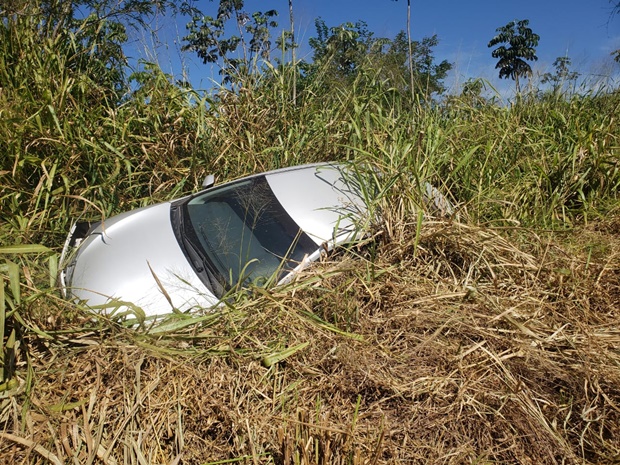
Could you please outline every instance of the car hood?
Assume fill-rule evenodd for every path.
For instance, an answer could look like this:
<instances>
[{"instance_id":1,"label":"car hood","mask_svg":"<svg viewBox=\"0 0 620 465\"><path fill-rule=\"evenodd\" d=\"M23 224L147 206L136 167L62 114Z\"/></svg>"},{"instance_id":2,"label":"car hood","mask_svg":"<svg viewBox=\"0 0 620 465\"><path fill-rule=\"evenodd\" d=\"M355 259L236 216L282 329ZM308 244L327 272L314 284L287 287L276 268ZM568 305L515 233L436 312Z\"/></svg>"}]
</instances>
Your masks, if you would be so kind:
<instances>
[{"instance_id":1,"label":"car hood","mask_svg":"<svg viewBox=\"0 0 620 465\"><path fill-rule=\"evenodd\" d=\"M213 306L219 301L205 286L189 264L174 235L170 219L170 203L166 202L125 213L105 221L90 232L79 247L75 256L66 267L65 274L66 294L85 301L92 307L104 306L112 309L121 306L133 308L132 304L143 309L147 316L169 314L174 309L182 311Z\"/></svg>"}]
</instances>

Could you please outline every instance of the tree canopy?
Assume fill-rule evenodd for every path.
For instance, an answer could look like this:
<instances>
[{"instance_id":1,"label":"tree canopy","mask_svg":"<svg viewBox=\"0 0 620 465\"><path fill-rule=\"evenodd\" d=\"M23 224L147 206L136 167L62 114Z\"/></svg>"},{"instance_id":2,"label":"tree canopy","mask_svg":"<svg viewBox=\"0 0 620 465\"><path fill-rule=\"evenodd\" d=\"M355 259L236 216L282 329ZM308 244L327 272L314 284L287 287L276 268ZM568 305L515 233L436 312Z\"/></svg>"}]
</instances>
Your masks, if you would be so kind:
<instances>
[{"instance_id":1,"label":"tree canopy","mask_svg":"<svg viewBox=\"0 0 620 465\"><path fill-rule=\"evenodd\" d=\"M309 39L309 44L312 50L312 61L296 61L291 65L302 73L300 86L304 86L320 75L329 86L351 82L363 71L372 71L390 84L394 89L427 99L444 91L443 81L452 66L446 59L436 64L433 52L439 41L436 35L411 42L403 30L393 39L375 37L364 21L348 22L335 26L328 26L322 18L315 20L316 36ZM212 63L220 65L224 83L233 83L265 72L270 67L261 65L272 61L271 54L273 43L283 51L294 50L292 31L282 31L281 36L274 41L272 37L278 25L276 21L277 11L247 13L243 0L220 0L217 16L195 15L187 27L189 32L182 50L193 51L206 63ZM273 60L276 65L284 63Z\"/></svg>"},{"instance_id":2,"label":"tree canopy","mask_svg":"<svg viewBox=\"0 0 620 465\"><path fill-rule=\"evenodd\" d=\"M548 72L542 75L541 83L550 83L553 89L553 93L557 95L561 93L563 87L568 84L573 83L576 81L580 74L578 72L570 70L571 63L571 59L566 56L562 57L557 57L553 64L555 71L554 73Z\"/></svg>"},{"instance_id":3,"label":"tree canopy","mask_svg":"<svg viewBox=\"0 0 620 465\"><path fill-rule=\"evenodd\" d=\"M258 11L251 14L244 10L244 0L220 0L219 8L215 17L200 14L194 15L187 27L189 34L183 38L185 44L182 49L195 52L204 63L221 63L220 73L223 77L223 82L235 82L249 76L258 70L258 63L260 59L269 60L272 45L271 38L271 31L278 26L276 19L278 13L275 9L262 12ZM229 21L233 22L238 33L232 34L227 33L226 26Z\"/></svg>"},{"instance_id":4,"label":"tree canopy","mask_svg":"<svg viewBox=\"0 0 620 465\"><path fill-rule=\"evenodd\" d=\"M441 94L445 89L443 82L453 65L446 60L437 63L434 56L434 48L440 43L437 35L426 37L419 41L408 42L406 33L402 30L392 39L374 37L373 33L369 31L365 22L345 23L335 27L328 27L320 17L316 22L317 36L309 41L313 51L313 63L305 63L303 67L307 77L311 77L318 72L330 74L334 82L348 82L364 70L371 70L381 79L389 83L392 88L398 90L402 95L413 94L428 100L434 94ZM411 57L413 72L413 80L410 79L409 57Z\"/></svg>"},{"instance_id":5,"label":"tree canopy","mask_svg":"<svg viewBox=\"0 0 620 465\"><path fill-rule=\"evenodd\" d=\"M518 21L513 21L502 27L496 29L497 35L490 40L488 44L489 48L501 44L507 45L501 45L492 51L492 57L499 59L495 67L499 72L499 78L510 78L514 80L517 92L520 92L520 77L529 77L532 73L531 66L526 62L538 60L535 47L537 46L540 39L539 35L534 33L528 26L530 20L522 20Z\"/></svg>"}]
</instances>

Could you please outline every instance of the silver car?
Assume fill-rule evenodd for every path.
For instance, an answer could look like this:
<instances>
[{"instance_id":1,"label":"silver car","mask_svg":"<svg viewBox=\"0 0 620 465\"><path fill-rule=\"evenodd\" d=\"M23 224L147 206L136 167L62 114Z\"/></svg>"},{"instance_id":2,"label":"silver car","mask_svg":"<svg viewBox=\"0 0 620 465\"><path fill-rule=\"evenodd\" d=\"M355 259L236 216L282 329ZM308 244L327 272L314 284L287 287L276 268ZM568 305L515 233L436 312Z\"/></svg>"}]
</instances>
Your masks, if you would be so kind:
<instances>
[{"instance_id":1,"label":"silver car","mask_svg":"<svg viewBox=\"0 0 620 465\"><path fill-rule=\"evenodd\" d=\"M213 307L232 289L253 284L283 283L326 251L357 236L356 228L357 220L366 211L356 182L352 182L350 172L340 164L313 164L273 171L248 177L207 189L193 195L127 212L93 225L78 224L73 227L65 244L61 258L60 284L65 298L82 301L95 310L111 310L120 308L141 309L147 317Z\"/></svg>"}]
</instances>

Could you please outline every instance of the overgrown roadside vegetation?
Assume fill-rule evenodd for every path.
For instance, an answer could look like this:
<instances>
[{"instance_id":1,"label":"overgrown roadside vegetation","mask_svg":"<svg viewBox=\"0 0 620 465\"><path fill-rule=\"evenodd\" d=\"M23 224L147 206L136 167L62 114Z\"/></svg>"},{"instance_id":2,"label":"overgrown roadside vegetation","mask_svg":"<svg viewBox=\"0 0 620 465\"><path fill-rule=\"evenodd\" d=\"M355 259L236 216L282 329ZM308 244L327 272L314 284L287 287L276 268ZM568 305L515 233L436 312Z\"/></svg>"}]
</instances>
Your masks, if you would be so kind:
<instances>
[{"instance_id":1,"label":"overgrown roadside vegetation","mask_svg":"<svg viewBox=\"0 0 620 465\"><path fill-rule=\"evenodd\" d=\"M614 463L620 460L620 161L620 94L617 88L573 94L525 95L506 107L467 93L436 101L422 91L412 98L406 73L399 82L375 61L350 75L334 74L328 60L299 79L299 70L287 64L267 65L257 74L208 93L179 84L152 64L133 76L133 92L126 93L127 77L114 73L107 56L87 41L90 23L41 35L41 17L20 12L3 22L0 61L0 327L2 363L0 386L0 458L8 463L200 464L209 463L345 464L402 463ZM228 307L192 320L179 314L157 327L127 328L123 320L94 314L60 298L55 282L59 251L73 218L97 219L196 190L205 174L214 173L219 181L282 166L333 160L351 162L379 194L369 205L379 218L368 241L314 266L293 283L277 289L256 289L234 298ZM426 213L420 190L428 180L456 203L458 212L447 218ZM119 31L103 28L99 40L109 44Z\"/></svg>"}]
</instances>

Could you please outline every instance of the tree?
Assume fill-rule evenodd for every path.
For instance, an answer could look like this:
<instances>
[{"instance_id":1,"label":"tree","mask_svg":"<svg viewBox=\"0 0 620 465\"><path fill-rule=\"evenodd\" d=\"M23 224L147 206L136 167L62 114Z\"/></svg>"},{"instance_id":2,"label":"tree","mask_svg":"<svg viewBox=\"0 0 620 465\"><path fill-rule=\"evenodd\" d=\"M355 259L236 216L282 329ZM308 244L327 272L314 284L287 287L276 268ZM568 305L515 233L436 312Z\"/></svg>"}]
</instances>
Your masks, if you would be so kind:
<instances>
[{"instance_id":1,"label":"tree","mask_svg":"<svg viewBox=\"0 0 620 465\"><path fill-rule=\"evenodd\" d=\"M453 66L446 60L436 63L434 55L434 48L440 43L437 35L425 37L420 41L409 41L405 33L401 30L393 40L376 40L372 49L368 55L369 66L380 71L381 76L389 81L391 86L413 96L418 95L424 100L428 100L432 94L441 94L445 89L443 81Z\"/></svg>"},{"instance_id":2,"label":"tree","mask_svg":"<svg viewBox=\"0 0 620 465\"><path fill-rule=\"evenodd\" d=\"M571 60L569 57L565 56L556 58L553 64L555 71L554 73L544 73L541 80L544 83L550 83L552 86L554 95L559 95L561 92L564 85L576 81L580 74L578 72L570 70Z\"/></svg>"},{"instance_id":3,"label":"tree","mask_svg":"<svg viewBox=\"0 0 620 465\"><path fill-rule=\"evenodd\" d=\"M333 84L340 82L347 84L357 77L363 70L377 76L402 95L417 95L427 100L435 93L444 92L443 80L453 65L445 60L437 64L432 51L439 42L437 36L426 37L419 41L409 41L405 32L401 31L392 39L374 37L362 20L356 23L345 23L336 27L327 27L323 19L318 19L316 23L317 37L311 38L309 42L313 50L313 63L303 64L306 80L310 80L318 73L329 76ZM413 81L411 78L413 69Z\"/></svg>"},{"instance_id":4,"label":"tree","mask_svg":"<svg viewBox=\"0 0 620 465\"><path fill-rule=\"evenodd\" d=\"M372 43L373 35L368 29L365 21L359 21L354 24L349 22L333 27L328 27L323 19L319 18L315 21L317 36L309 39L309 44L313 50L313 64L304 66L305 71L310 71L310 74L319 67L325 69L337 80L347 79L354 76L362 64Z\"/></svg>"},{"instance_id":5,"label":"tree","mask_svg":"<svg viewBox=\"0 0 620 465\"><path fill-rule=\"evenodd\" d=\"M529 20L521 20L519 21L513 21L502 27L496 29L497 34L488 44L488 48L493 47L499 44L506 44L509 46L501 45L492 51L492 57L500 59L494 68L499 70L499 78L512 78L515 82L517 93L520 93L520 77L531 77L532 71L530 65L525 61L535 61L538 59L535 48L538 44L540 37L529 28Z\"/></svg>"},{"instance_id":6,"label":"tree","mask_svg":"<svg viewBox=\"0 0 620 465\"><path fill-rule=\"evenodd\" d=\"M269 10L265 12L256 12L250 15L244 10L244 0L221 0L216 17L200 15L195 15L187 26L189 34L183 39L186 43L181 50L194 52L206 63L217 63L221 64L220 74L223 75L223 81L229 83L238 82L258 71L259 60L269 60L271 49L271 30L279 25L274 19L278 14L276 10ZM239 35L226 35L226 26L229 20L233 20Z\"/></svg>"}]
</instances>

